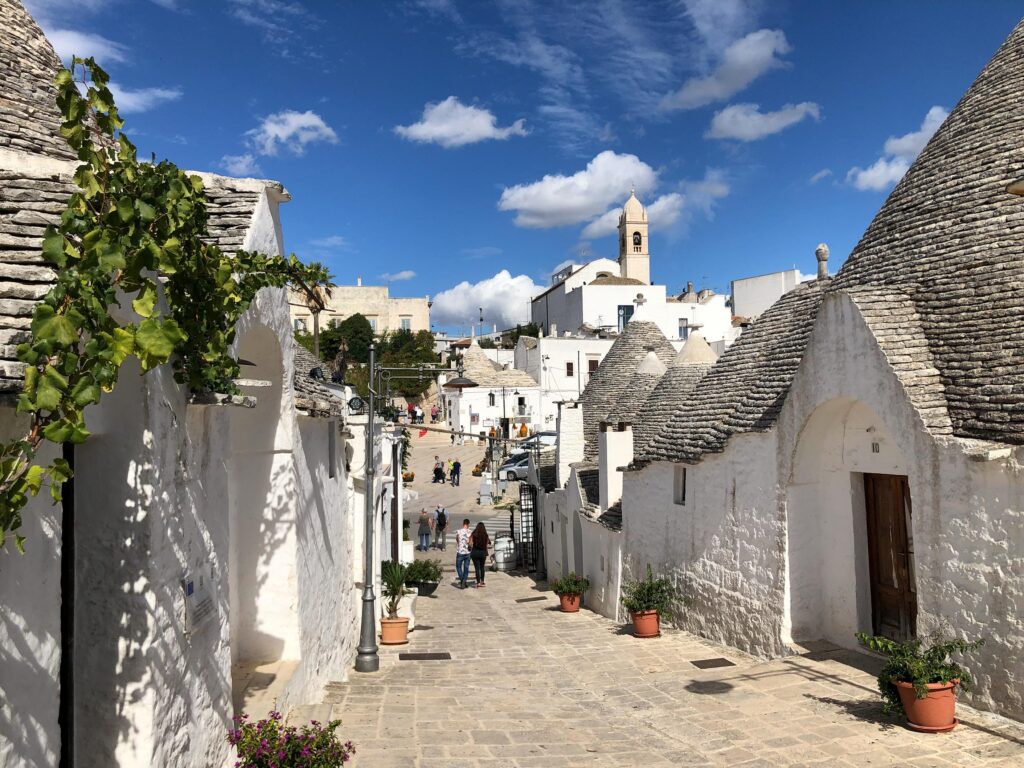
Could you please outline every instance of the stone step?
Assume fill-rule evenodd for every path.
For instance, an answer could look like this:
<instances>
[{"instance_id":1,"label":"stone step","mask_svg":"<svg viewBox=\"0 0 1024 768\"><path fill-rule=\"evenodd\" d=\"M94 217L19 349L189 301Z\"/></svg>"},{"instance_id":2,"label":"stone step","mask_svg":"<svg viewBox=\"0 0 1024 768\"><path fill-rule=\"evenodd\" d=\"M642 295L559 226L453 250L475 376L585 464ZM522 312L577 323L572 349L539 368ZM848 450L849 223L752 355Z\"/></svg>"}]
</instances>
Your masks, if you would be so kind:
<instances>
[{"instance_id":1,"label":"stone step","mask_svg":"<svg viewBox=\"0 0 1024 768\"><path fill-rule=\"evenodd\" d=\"M290 710L286 718L287 724L301 726L315 720L323 725L331 720L331 704L321 703L319 704L311 704L297 705Z\"/></svg>"}]
</instances>

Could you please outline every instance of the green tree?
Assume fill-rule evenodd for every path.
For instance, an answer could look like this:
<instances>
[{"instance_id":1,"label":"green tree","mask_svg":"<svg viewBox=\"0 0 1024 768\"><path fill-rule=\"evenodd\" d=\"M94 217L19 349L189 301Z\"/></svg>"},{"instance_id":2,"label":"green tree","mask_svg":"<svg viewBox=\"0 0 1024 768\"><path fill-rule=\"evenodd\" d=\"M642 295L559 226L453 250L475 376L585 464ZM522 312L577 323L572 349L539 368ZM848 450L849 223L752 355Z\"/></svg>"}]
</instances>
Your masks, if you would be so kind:
<instances>
[{"instance_id":1,"label":"green tree","mask_svg":"<svg viewBox=\"0 0 1024 768\"><path fill-rule=\"evenodd\" d=\"M356 313L347 318L336 325L321 332L321 348L322 354L326 360L332 360L337 356L342 340L347 344L347 360L367 364L369 355L369 346L374 340L374 334L373 329L369 322L362 314Z\"/></svg>"},{"instance_id":2,"label":"green tree","mask_svg":"<svg viewBox=\"0 0 1024 768\"><path fill-rule=\"evenodd\" d=\"M520 337L524 335L528 337L538 337L540 333L540 328L537 323L532 322L525 324L517 324L515 328L503 337L502 341L505 348L515 348Z\"/></svg>"},{"instance_id":3,"label":"green tree","mask_svg":"<svg viewBox=\"0 0 1024 768\"><path fill-rule=\"evenodd\" d=\"M488 337L484 337L479 339L478 344L481 349L494 349L498 347L497 343L493 339Z\"/></svg>"}]
</instances>

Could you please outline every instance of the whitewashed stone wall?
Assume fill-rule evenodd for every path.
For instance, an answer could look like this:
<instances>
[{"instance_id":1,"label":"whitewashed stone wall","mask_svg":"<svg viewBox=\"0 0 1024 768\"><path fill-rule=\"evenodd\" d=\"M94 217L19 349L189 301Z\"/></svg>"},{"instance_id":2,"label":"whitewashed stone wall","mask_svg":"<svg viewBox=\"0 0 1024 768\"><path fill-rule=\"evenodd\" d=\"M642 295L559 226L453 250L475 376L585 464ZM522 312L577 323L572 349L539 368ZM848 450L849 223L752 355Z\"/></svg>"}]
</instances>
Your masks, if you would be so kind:
<instances>
[{"instance_id":1,"label":"whitewashed stone wall","mask_svg":"<svg viewBox=\"0 0 1024 768\"><path fill-rule=\"evenodd\" d=\"M621 569L623 536L621 532L613 531L598 523L585 518L580 521L584 556L581 573L590 580L591 586L585 597L584 603L585 607L612 619L620 619Z\"/></svg>"}]
</instances>

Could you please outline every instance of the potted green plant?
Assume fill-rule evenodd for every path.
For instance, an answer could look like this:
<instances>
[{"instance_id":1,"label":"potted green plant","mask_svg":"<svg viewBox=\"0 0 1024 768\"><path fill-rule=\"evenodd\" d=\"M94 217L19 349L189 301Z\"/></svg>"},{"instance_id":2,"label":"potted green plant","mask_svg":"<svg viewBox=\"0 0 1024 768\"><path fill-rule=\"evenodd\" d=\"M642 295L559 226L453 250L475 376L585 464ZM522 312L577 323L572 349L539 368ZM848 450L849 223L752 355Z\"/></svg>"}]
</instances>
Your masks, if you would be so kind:
<instances>
[{"instance_id":1,"label":"potted green plant","mask_svg":"<svg viewBox=\"0 0 1024 768\"><path fill-rule=\"evenodd\" d=\"M237 765L252 768L269 768L274 765L283 768L337 768L348 762L356 750L351 742L342 742L335 731L341 724L340 719L324 724L315 721L299 727L284 724L282 714L273 710L268 717L253 723L246 713L233 718L233 725L227 736L229 744L236 748L238 759Z\"/></svg>"},{"instance_id":2,"label":"potted green plant","mask_svg":"<svg viewBox=\"0 0 1024 768\"><path fill-rule=\"evenodd\" d=\"M666 577L654 578L650 564L648 564L645 578L641 580L629 580L624 584L622 602L624 606L631 614L635 636L644 638L660 636L660 617L672 618L671 604L676 595L674 586Z\"/></svg>"},{"instance_id":3,"label":"potted green plant","mask_svg":"<svg viewBox=\"0 0 1024 768\"><path fill-rule=\"evenodd\" d=\"M404 644L408 642L409 617L398 616L399 603L407 592L405 588L407 567L396 561L389 560L382 562L381 568L382 590L385 601L386 616L381 619L381 644L392 645Z\"/></svg>"},{"instance_id":4,"label":"potted green plant","mask_svg":"<svg viewBox=\"0 0 1024 768\"><path fill-rule=\"evenodd\" d=\"M442 577L442 570L441 561L436 559L415 560L407 566L406 583L411 586L416 588L420 596L428 596L434 593Z\"/></svg>"},{"instance_id":5,"label":"potted green plant","mask_svg":"<svg viewBox=\"0 0 1024 768\"><path fill-rule=\"evenodd\" d=\"M935 636L927 645L920 639L902 642L861 632L855 634L858 641L867 648L886 657L886 663L878 677L878 686L883 700L882 709L887 714L904 713L911 729L924 732L942 732L951 730L956 726L955 701L957 687L968 691L973 681L969 671L950 659L951 655L976 650L984 641L979 639L971 642Z\"/></svg>"},{"instance_id":6,"label":"potted green plant","mask_svg":"<svg viewBox=\"0 0 1024 768\"><path fill-rule=\"evenodd\" d=\"M578 612L583 594L590 588L589 579L584 576L580 576L572 571L567 577L558 579L551 583L551 589L560 599L560 607L562 612Z\"/></svg>"}]
</instances>

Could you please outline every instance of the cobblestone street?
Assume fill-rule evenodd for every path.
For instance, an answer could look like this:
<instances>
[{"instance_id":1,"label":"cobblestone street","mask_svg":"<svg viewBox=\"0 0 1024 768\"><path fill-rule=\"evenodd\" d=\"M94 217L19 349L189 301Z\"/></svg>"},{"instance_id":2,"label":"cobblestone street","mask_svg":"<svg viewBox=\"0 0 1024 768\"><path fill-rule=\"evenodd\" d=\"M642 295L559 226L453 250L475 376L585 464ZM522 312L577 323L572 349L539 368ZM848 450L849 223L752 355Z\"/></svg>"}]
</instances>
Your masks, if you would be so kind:
<instances>
[{"instance_id":1,"label":"cobblestone street","mask_svg":"<svg viewBox=\"0 0 1024 768\"><path fill-rule=\"evenodd\" d=\"M417 625L406 647L381 647L381 672L361 675L352 671L348 683L332 683L318 715L342 718L342 734L357 744L356 768L500 767L739 765L925 766L1024 765L1024 729L960 706L961 727L946 735L918 735L880 713L873 674L850 665L872 662L859 654L828 650L766 663L679 631L667 631L659 639L639 640L615 623L586 610L576 614L559 613L555 596L525 576L488 573L486 589L457 590L453 585L453 553L443 553L446 577L433 597L417 599ZM451 661L399 661L399 653L448 652ZM693 662L724 658L735 666L701 670Z\"/></svg>"}]
</instances>

